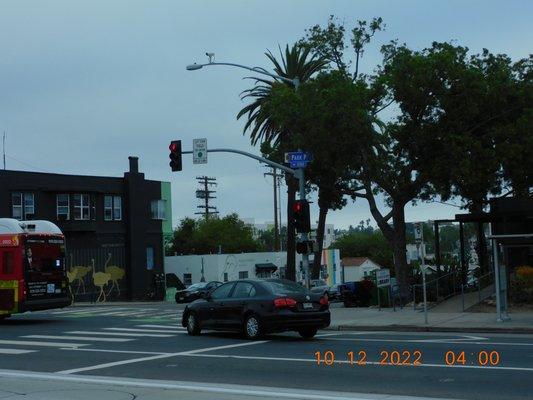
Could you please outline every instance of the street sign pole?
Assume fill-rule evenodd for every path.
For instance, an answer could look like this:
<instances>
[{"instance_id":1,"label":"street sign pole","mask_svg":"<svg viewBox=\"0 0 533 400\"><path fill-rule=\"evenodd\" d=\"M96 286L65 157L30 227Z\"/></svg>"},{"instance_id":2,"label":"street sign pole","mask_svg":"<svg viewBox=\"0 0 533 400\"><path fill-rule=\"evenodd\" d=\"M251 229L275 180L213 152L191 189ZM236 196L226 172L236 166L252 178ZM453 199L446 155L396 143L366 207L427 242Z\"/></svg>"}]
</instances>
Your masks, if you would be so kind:
<instances>
[{"instance_id":1,"label":"street sign pole","mask_svg":"<svg viewBox=\"0 0 533 400\"><path fill-rule=\"evenodd\" d=\"M427 302L426 277L425 256L424 251L423 228L422 223L415 223L414 226L415 234L415 238L419 259L421 259L421 265L423 285L423 292L424 312L424 316L425 324L428 325Z\"/></svg>"}]
</instances>

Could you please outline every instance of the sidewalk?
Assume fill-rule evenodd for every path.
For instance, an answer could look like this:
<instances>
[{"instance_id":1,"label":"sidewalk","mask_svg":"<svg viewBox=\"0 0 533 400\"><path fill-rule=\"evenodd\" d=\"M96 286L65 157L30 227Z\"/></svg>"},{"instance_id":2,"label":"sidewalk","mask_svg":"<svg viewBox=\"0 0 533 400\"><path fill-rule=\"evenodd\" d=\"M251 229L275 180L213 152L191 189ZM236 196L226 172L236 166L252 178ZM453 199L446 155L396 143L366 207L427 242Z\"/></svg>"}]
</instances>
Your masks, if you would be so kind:
<instances>
[{"instance_id":1,"label":"sidewalk","mask_svg":"<svg viewBox=\"0 0 533 400\"><path fill-rule=\"evenodd\" d=\"M522 312L510 314L511 320L503 322L496 322L496 313L446 312L440 312L428 311L428 326L424 322L424 312L414 311L411 307L397 308L395 312L391 309L381 309L383 310L364 308L345 308L340 304L333 304L331 308L331 325L328 329L337 330L387 330L410 331L475 332L527 333L533 334L533 312Z\"/></svg>"}]
</instances>

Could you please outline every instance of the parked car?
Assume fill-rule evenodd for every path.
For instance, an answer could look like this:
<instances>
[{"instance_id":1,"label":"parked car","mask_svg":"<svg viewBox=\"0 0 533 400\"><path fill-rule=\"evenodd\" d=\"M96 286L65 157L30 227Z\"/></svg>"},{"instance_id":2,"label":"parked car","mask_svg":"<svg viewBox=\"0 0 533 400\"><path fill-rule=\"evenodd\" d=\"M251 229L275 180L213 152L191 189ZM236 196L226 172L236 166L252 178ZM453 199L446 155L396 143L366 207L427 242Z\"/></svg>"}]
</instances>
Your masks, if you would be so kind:
<instances>
[{"instance_id":1,"label":"parked car","mask_svg":"<svg viewBox=\"0 0 533 400\"><path fill-rule=\"evenodd\" d=\"M329 287L325 281L323 280L318 279L316 280L311 280L310 283L310 287L311 287L310 291L313 293L324 294L328 294L329 296Z\"/></svg>"},{"instance_id":2,"label":"parked car","mask_svg":"<svg viewBox=\"0 0 533 400\"><path fill-rule=\"evenodd\" d=\"M342 292L341 287L342 289L342 284L336 284L330 287L329 286L328 292L329 300L332 301L342 301L343 299Z\"/></svg>"},{"instance_id":3,"label":"parked car","mask_svg":"<svg viewBox=\"0 0 533 400\"><path fill-rule=\"evenodd\" d=\"M262 334L289 331L295 331L305 338L312 338L318 330L329 326L330 322L329 302L326 296L310 292L304 287L294 282L281 279L272 279L256 280L249 279L229 282L224 284L213 291L204 299L193 302L185 308L182 318L182 326L187 328L188 335L198 335L204 329L242 332L247 339L258 339Z\"/></svg>"},{"instance_id":4,"label":"parked car","mask_svg":"<svg viewBox=\"0 0 533 400\"><path fill-rule=\"evenodd\" d=\"M176 292L175 299L177 303L187 303L204 297L208 293L223 284L217 281L212 281L207 283L205 282L198 283L191 285L187 288Z\"/></svg>"}]
</instances>

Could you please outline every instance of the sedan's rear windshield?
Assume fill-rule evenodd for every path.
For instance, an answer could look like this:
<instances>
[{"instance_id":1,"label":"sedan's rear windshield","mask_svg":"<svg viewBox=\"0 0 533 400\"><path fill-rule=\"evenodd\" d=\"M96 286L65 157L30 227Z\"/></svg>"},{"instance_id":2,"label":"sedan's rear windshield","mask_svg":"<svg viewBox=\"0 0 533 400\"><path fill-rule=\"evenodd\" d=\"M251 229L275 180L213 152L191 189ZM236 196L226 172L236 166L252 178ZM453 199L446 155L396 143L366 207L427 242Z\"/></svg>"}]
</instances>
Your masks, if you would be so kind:
<instances>
[{"instance_id":1,"label":"sedan's rear windshield","mask_svg":"<svg viewBox=\"0 0 533 400\"><path fill-rule=\"evenodd\" d=\"M299 293L297 294L303 293L307 293L307 289L303 286L299 284L289 281L266 281L265 283L267 284L274 294L279 295L290 294Z\"/></svg>"},{"instance_id":2,"label":"sedan's rear windshield","mask_svg":"<svg viewBox=\"0 0 533 400\"><path fill-rule=\"evenodd\" d=\"M206 286L208 284L204 283L197 283L188 287L187 290L197 290L202 288Z\"/></svg>"}]
</instances>

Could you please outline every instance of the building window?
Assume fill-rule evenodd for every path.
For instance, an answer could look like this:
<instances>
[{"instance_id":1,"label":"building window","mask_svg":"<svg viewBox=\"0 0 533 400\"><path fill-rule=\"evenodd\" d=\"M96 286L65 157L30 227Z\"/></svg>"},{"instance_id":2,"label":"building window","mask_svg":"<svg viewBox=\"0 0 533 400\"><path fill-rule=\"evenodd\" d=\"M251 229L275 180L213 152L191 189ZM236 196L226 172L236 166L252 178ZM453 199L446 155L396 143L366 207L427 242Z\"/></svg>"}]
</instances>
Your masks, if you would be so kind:
<instances>
[{"instance_id":1,"label":"building window","mask_svg":"<svg viewBox=\"0 0 533 400\"><path fill-rule=\"evenodd\" d=\"M153 200L151 203L151 215L152 219L164 220L165 218L165 211L166 201L164 200Z\"/></svg>"},{"instance_id":2,"label":"building window","mask_svg":"<svg viewBox=\"0 0 533 400\"><path fill-rule=\"evenodd\" d=\"M122 220L122 196L117 196L106 195L104 198L104 221L111 221L113 220L118 221Z\"/></svg>"},{"instance_id":3,"label":"building window","mask_svg":"<svg viewBox=\"0 0 533 400\"><path fill-rule=\"evenodd\" d=\"M70 206L69 195L67 194L57 194L56 199L56 210L57 220L69 220L70 218Z\"/></svg>"},{"instance_id":4,"label":"building window","mask_svg":"<svg viewBox=\"0 0 533 400\"><path fill-rule=\"evenodd\" d=\"M185 286L190 286L192 283L192 274L190 273L184 273L183 276L183 282Z\"/></svg>"},{"instance_id":5,"label":"building window","mask_svg":"<svg viewBox=\"0 0 533 400\"><path fill-rule=\"evenodd\" d=\"M239 271L239 279L247 279L248 277L248 271Z\"/></svg>"},{"instance_id":6,"label":"building window","mask_svg":"<svg viewBox=\"0 0 533 400\"><path fill-rule=\"evenodd\" d=\"M2 273L5 275L10 275L14 273L13 252L11 251L6 251L3 253L2 266Z\"/></svg>"},{"instance_id":7,"label":"building window","mask_svg":"<svg viewBox=\"0 0 533 400\"><path fill-rule=\"evenodd\" d=\"M113 199L113 219L117 221L123 220L122 219L122 200L121 196L114 196Z\"/></svg>"},{"instance_id":8,"label":"building window","mask_svg":"<svg viewBox=\"0 0 533 400\"><path fill-rule=\"evenodd\" d=\"M28 193L16 192L12 194L12 217L19 220L30 219L35 215L35 210L34 193Z\"/></svg>"},{"instance_id":9,"label":"building window","mask_svg":"<svg viewBox=\"0 0 533 400\"><path fill-rule=\"evenodd\" d=\"M87 194L76 194L73 196L74 208L74 220L90 220L90 196Z\"/></svg>"}]
</instances>

